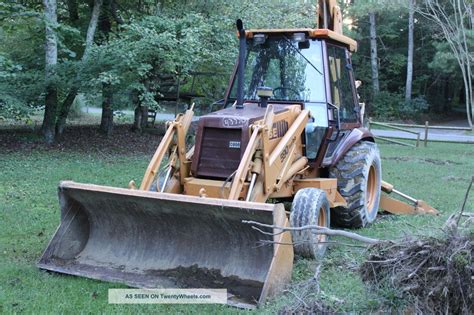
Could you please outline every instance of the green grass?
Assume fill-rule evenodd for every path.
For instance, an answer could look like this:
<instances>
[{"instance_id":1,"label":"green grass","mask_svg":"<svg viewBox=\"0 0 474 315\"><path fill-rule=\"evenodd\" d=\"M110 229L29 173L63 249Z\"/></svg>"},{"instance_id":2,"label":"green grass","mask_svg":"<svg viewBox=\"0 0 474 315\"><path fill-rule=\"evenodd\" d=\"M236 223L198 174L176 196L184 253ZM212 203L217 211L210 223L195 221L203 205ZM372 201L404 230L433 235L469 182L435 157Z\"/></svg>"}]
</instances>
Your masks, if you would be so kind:
<instances>
[{"instance_id":1,"label":"green grass","mask_svg":"<svg viewBox=\"0 0 474 315\"><path fill-rule=\"evenodd\" d=\"M200 305L185 306L175 305L108 305L107 300L107 290L124 286L81 278L49 273L38 270L35 264L54 232L59 222L59 208L57 198L57 185L60 180L70 179L80 182L126 187L130 179L140 180L150 156L117 155L105 157L99 154L69 153L53 150L39 149L28 153L20 152L9 154L0 153L0 312L53 313L116 313L158 312L169 313L234 313L240 311L226 306ZM474 172L474 145L430 143L428 148L415 149L385 144L381 146L384 179L404 192L426 201L443 212L441 216L381 216L374 225L356 232L372 237L383 239L395 239L408 234L423 235L437 233L449 214L459 209L469 180ZM342 311L364 312L377 310L386 306L387 301L397 305L390 293L380 296L366 287L357 273L357 264L364 258L364 250L352 247L336 246L329 251L322 269L321 280L322 299ZM312 262L301 260L295 263L294 282L308 278L313 273ZM263 306L259 311L271 313L294 298L288 295L279 297ZM468 207L474 208L471 197Z\"/></svg>"}]
</instances>

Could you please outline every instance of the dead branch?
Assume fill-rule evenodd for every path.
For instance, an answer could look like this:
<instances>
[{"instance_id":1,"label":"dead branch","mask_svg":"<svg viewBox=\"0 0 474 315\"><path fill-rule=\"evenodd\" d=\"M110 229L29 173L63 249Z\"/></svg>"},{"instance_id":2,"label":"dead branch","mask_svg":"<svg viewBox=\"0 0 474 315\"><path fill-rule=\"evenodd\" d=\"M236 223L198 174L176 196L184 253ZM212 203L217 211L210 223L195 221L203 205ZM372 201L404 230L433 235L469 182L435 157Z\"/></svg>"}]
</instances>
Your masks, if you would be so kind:
<instances>
[{"instance_id":1,"label":"dead branch","mask_svg":"<svg viewBox=\"0 0 474 315\"><path fill-rule=\"evenodd\" d=\"M474 298L471 293L473 288L471 279L472 275L473 238L471 233L464 233L458 229L452 229L436 237L408 238L400 240L395 244L381 243L369 247L369 256L359 269L363 280L372 284L378 289L384 289L388 284L398 291L417 309L417 313L436 314L471 314L474 306L473 302Z\"/></svg>"},{"instance_id":2,"label":"dead branch","mask_svg":"<svg viewBox=\"0 0 474 315\"><path fill-rule=\"evenodd\" d=\"M253 221L242 220L242 223L254 225L267 228L276 229L280 231L275 233L270 232L266 232L252 225L252 229L256 230L264 234L273 236L281 234L285 232L291 231L314 230L318 234L322 234L330 236L340 236L348 238L362 242L368 244L376 244L380 242L380 240L359 235L355 233L339 230L335 230L320 226L316 225L310 225L299 227L285 227L274 225L264 224L259 222Z\"/></svg>"},{"instance_id":3,"label":"dead branch","mask_svg":"<svg viewBox=\"0 0 474 315\"><path fill-rule=\"evenodd\" d=\"M272 245L276 244L283 245L293 245L291 246L299 245L304 243L306 242L279 242L267 240L262 240L258 241L259 245L255 247L258 247L268 245ZM325 241L321 242L318 242L318 244L325 244L329 246L332 245L338 245L350 247L363 248L367 248L367 246L365 245L352 244L334 241Z\"/></svg>"},{"instance_id":4,"label":"dead branch","mask_svg":"<svg viewBox=\"0 0 474 315\"><path fill-rule=\"evenodd\" d=\"M474 181L474 176L472 176L471 179L471 181L466 192L462 207L458 218L456 224L459 225L459 222L464 212L468 197Z\"/></svg>"}]
</instances>

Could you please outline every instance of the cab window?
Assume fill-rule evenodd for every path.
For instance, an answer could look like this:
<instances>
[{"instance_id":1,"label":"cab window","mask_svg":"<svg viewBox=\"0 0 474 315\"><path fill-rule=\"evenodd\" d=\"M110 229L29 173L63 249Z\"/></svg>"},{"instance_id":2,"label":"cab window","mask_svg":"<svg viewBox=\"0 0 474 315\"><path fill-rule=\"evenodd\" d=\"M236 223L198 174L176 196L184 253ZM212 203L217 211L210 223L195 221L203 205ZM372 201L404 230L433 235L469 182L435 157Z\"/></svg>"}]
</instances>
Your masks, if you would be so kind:
<instances>
[{"instance_id":1,"label":"cab window","mask_svg":"<svg viewBox=\"0 0 474 315\"><path fill-rule=\"evenodd\" d=\"M347 54L346 49L336 46L328 44L327 46L328 56L328 63L332 102L335 106L339 108L339 113L341 122L357 122L357 103L354 97L353 90L353 86L351 79L352 66Z\"/></svg>"}]
</instances>

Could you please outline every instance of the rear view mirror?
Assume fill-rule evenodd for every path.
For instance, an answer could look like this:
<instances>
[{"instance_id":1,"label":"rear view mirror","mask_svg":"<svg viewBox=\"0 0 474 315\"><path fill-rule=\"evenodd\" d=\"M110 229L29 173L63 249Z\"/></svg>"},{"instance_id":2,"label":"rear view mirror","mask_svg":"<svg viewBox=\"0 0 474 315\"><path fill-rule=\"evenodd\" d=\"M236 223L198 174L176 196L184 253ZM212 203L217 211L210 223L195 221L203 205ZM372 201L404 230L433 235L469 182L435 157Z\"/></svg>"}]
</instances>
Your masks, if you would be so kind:
<instances>
[{"instance_id":1,"label":"rear view mirror","mask_svg":"<svg viewBox=\"0 0 474 315\"><path fill-rule=\"evenodd\" d=\"M310 44L309 40L306 40L298 43L298 47L300 50L303 49L309 49L310 45Z\"/></svg>"}]
</instances>

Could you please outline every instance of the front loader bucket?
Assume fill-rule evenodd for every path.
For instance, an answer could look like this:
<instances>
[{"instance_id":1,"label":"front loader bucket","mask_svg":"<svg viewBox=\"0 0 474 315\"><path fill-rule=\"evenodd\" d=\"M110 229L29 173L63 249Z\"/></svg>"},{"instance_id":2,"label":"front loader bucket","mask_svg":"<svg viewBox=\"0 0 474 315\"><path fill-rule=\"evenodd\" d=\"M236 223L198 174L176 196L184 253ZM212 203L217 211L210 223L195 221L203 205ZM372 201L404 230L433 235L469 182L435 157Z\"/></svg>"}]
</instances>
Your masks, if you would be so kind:
<instances>
[{"instance_id":1,"label":"front loader bucket","mask_svg":"<svg viewBox=\"0 0 474 315\"><path fill-rule=\"evenodd\" d=\"M57 272L114 282L119 282L142 288L228 288L229 303L244 307L261 302L281 289L290 280L293 260L293 250L291 244L291 238L287 232L276 236L265 235L255 230L249 224L242 224L243 219L281 226L288 224L283 205L245 202L125 189L69 182L61 182L59 186L59 197L61 209L61 223L38 263L40 268ZM260 240L270 241L270 245L261 246Z\"/></svg>"}]
</instances>

